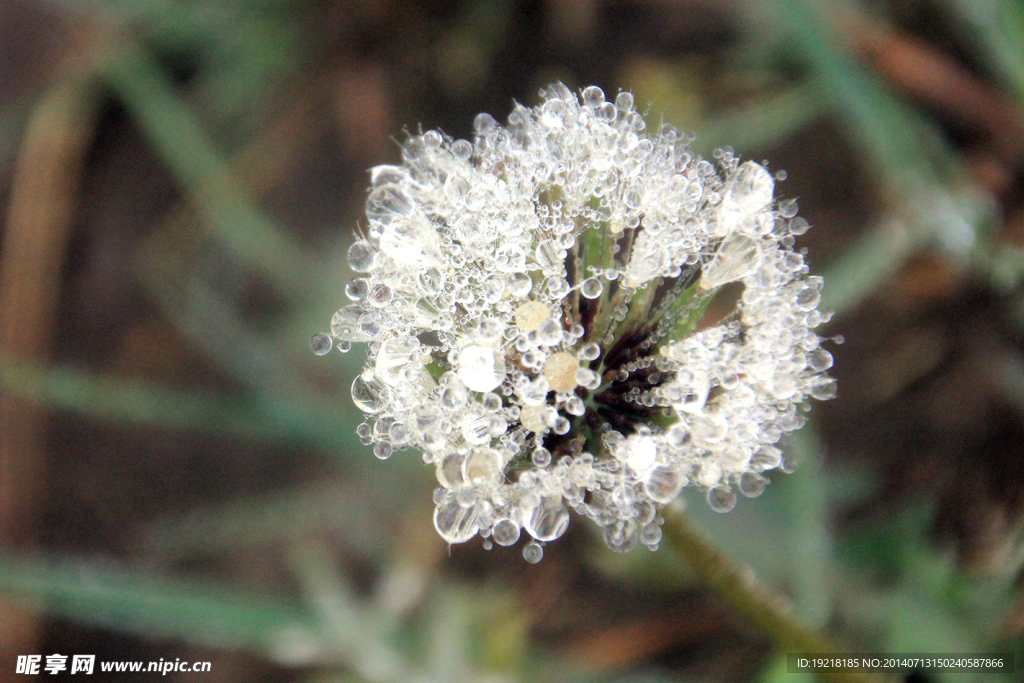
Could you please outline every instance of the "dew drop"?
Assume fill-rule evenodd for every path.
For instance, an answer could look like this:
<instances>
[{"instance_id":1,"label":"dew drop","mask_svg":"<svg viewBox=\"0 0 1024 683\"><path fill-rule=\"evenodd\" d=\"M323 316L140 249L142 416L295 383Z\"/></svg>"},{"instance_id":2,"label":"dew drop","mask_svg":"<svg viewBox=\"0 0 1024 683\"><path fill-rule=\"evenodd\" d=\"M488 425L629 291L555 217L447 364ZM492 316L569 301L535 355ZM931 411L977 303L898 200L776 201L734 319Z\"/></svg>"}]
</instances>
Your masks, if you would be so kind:
<instances>
[{"instance_id":1,"label":"dew drop","mask_svg":"<svg viewBox=\"0 0 1024 683\"><path fill-rule=\"evenodd\" d=\"M380 442L375 445L373 450L375 457L381 460L386 460L393 454L393 448L391 444L386 442Z\"/></svg>"},{"instance_id":2,"label":"dew drop","mask_svg":"<svg viewBox=\"0 0 1024 683\"><path fill-rule=\"evenodd\" d=\"M453 499L435 509L434 524L440 536L449 543L461 543L467 541L475 535L479 527L476 506L464 507L457 501Z\"/></svg>"},{"instance_id":3,"label":"dew drop","mask_svg":"<svg viewBox=\"0 0 1024 683\"><path fill-rule=\"evenodd\" d=\"M605 542L611 550L622 553L630 551L635 547L639 537L638 526L635 520L631 519L621 519L611 523L605 528L604 535Z\"/></svg>"},{"instance_id":4,"label":"dew drop","mask_svg":"<svg viewBox=\"0 0 1024 683\"><path fill-rule=\"evenodd\" d=\"M584 105L592 109L596 108L605 102L605 95L600 87L592 85L585 88L582 93Z\"/></svg>"},{"instance_id":5,"label":"dew drop","mask_svg":"<svg viewBox=\"0 0 1024 683\"><path fill-rule=\"evenodd\" d=\"M564 336L564 331L559 321L553 318L547 318L537 329L537 340L542 344L548 346L553 346L561 342Z\"/></svg>"},{"instance_id":6,"label":"dew drop","mask_svg":"<svg viewBox=\"0 0 1024 683\"><path fill-rule=\"evenodd\" d=\"M833 366L833 357L828 351L818 348L809 355L808 360L808 364L811 369L817 372L822 372Z\"/></svg>"},{"instance_id":7,"label":"dew drop","mask_svg":"<svg viewBox=\"0 0 1024 683\"><path fill-rule=\"evenodd\" d=\"M663 533L659 524L651 523L644 527L641 533L641 542L649 547L656 548L662 537Z\"/></svg>"},{"instance_id":8,"label":"dew drop","mask_svg":"<svg viewBox=\"0 0 1024 683\"><path fill-rule=\"evenodd\" d=\"M826 380L813 386L812 387L810 393L815 399L822 400L832 400L837 394L837 383L832 378L827 378Z\"/></svg>"},{"instance_id":9,"label":"dew drop","mask_svg":"<svg viewBox=\"0 0 1024 683\"><path fill-rule=\"evenodd\" d=\"M752 214L765 208L772 202L774 187L774 181L771 175L763 166L752 161L748 161L741 165L725 193L725 204L734 206L747 215Z\"/></svg>"},{"instance_id":10,"label":"dew drop","mask_svg":"<svg viewBox=\"0 0 1024 683\"><path fill-rule=\"evenodd\" d=\"M531 290L533 285L532 280L528 275L522 272L515 272L510 277L508 281L508 289L511 294L518 298L525 297Z\"/></svg>"},{"instance_id":11,"label":"dew drop","mask_svg":"<svg viewBox=\"0 0 1024 683\"><path fill-rule=\"evenodd\" d=\"M564 534L569 524L569 513L561 502L561 496L545 496L535 508L528 515L524 526L533 538L539 541L552 541Z\"/></svg>"},{"instance_id":12,"label":"dew drop","mask_svg":"<svg viewBox=\"0 0 1024 683\"><path fill-rule=\"evenodd\" d=\"M347 253L347 258L350 268L356 272L368 272L373 269L376 259L376 252L366 241L358 241L351 245Z\"/></svg>"},{"instance_id":13,"label":"dew drop","mask_svg":"<svg viewBox=\"0 0 1024 683\"><path fill-rule=\"evenodd\" d=\"M582 360L590 361L596 359L600 356L601 350L600 346L594 342L590 342L583 346L580 351L579 355Z\"/></svg>"},{"instance_id":14,"label":"dew drop","mask_svg":"<svg viewBox=\"0 0 1024 683\"><path fill-rule=\"evenodd\" d=\"M371 288L368 295L368 301L371 306L378 308L386 307L393 299L393 290L387 285L382 283L378 283Z\"/></svg>"},{"instance_id":15,"label":"dew drop","mask_svg":"<svg viewBox=\"0 0 1024 683\"><path fill-rule=\"evenodd\" d=\"M670 428L666 434L669 445L676 449L681 448L690 442L690 435L689 431L683 423L677 423Z\"/></svg>"},{"instance_id":16,"label":"dew drop","mask_svg":"<svg viewBox=\"0 0 1024 683\"><path fill-rule=\"evenodd\" d=\"M581 292L584 297L588 299L595 299L602 295L603 289L603 285L599 279L595 277L591 277L583 282L581 288Z\"/></svg>"},{"instance_id":17,"label":"dew drop","mask_svg":"<svg viewBox=\"0 0 1024 683\"><path fill-rule=\"evenodd\" d=\"M815 308L820 301L820 292L815 287L805 287L796 295L796 304L798 308L805 311L809 311Z\"/></svg>"},{"instance_id":18,"label":"dew drop","mask_svg":"<svg viewBox=\"0 0 1024 683\"><path fill-rule=\"evenodd\" d=\"M367 413L372 414L380 411L383 406L386 389L382 384L372 377L368 379L361 375L356 377L351 386L351 393L353 401L357 408Z\"/></svg>"},{"instance_id":19,"label":"dew drop","mask_svg":"<svg viewBox=\"0 0 1024 683\"><path fill-rule=\"evenodd\" d=\"M676 470L667 466L660 466L651 470L644 487L651 499L658 503L667 504L677 497L685 481L681 474Z\"/></svg>"},{"instance_id":20,"label":"dew drop","mask_svg":"<svg viewBox=\"0 0 1024 683\"><path fill-rule=\"evenodd\" d=\"M498 351L491 347L470 345L463 348L458 357L459 364L458 375L465 385L472 391L489 392L500 386L506 377L505 361Z\"/></svg>"},{"instance_id":21,"label":"dew drop","mask_svg":"<svg viewBox=\"0 0 1024 683\"><path fill-rule=\"evenodd\" d=\"M321 356L329 353L333 345L333 341L331 337L325 334L317 333L312 336L309 343L311 351L316 355Z\"/></svg>"},{"instance_id":22,"label":"dew drop","mask_svg":"<svg viewBox=\"0 0 1024 683\"><path fill-rule=\"evenodd\" d=\"M369 288L366 278L356 278L346 284L346 294L348 298L354 301L358 301L364 298L368 292Z\"/></svg>"},{"instance_id":23,"label":"dew drop","mask_svg":"<svg viewBox=\"0 0 1024 683\"><path fill-rule=\"evenodd\" d=\"M789 224L789 232L793 235L804 235L811 227L809 223L805 218L797 216L792 219Z\"/></svg>"},{"instance_id":24,"label":"dew drop","mask_svg":"<svg viewBox=\"0 0 1024 683\"><path fill-rule=\"evenodd\" d=\"M728 512L735 507L738 497L736 493L731 487L723 486L719 486L711 489L707 492L707 501L712 510L722 513Z\"/></svg>"},{"instance_id":25,"label":"dew drop","mask_svg":"<svg viewBox=\"0 0 1024 683\"><path fill-rule=\"evenodd\" d=\"M537 564L542 560L544 551L540 545L534 542L532 542L524 546L522 553L525 561L531 564Z\"/></svg>"},{"instance_id":26,"label":"dew drop","mask_svg":"<svg viewBox=\"0 0 1024 683\"><path fill-rule=\"evenodd\" d=\"M463 464L463 471L464 479L470 484L475 486L498 483L502 476L500 456L496 450L489 448L476 448Z\"/></svg>"},{"instance_id":27,"label":"dew drop","mask_svg":"<svg viewBox=\"0 0 1024 683\"><path fill-rule=\"evenodd\" d=\"M476 116L474 120L474 128L479 135L485 135L498 127L497 121L490 115L486 113L481 113Z\"/></svg>"},{"instance_id":28,"label":"dew drop","mask_svg":"<svg viewBox=\"0 0 1024 683\"><path fill-rule=\"evenodd\" d=\"M427 296L434 296L438 294L442 291L445 281L444 275L436 268L430 267L420 272L417 277L417 282L422 293Z\"/></svg>"},{"instance_id":29,"label":"dew drop","mask_svg":"<svg viewBox=\"0 0 1024 683\"><path fill-rule=\"evenodd\" d=\"M520 528L518 524L508 519L503 519L494 524L491 537L497 544L505 547L510 546L516 543L520 536Z\"/></svg>"},{"instance_id":30,"label":"dew drop","mask_svg":"<svg viewBox=\"0 0 1024 683\"><path fill-rule=\"evenodd\" d=\"M769 481L768 479L755 472L747 471L741 475L739 483L739 490L744 496L752 498L759 496L764 492Z\"/></svg>"}]
</instances>

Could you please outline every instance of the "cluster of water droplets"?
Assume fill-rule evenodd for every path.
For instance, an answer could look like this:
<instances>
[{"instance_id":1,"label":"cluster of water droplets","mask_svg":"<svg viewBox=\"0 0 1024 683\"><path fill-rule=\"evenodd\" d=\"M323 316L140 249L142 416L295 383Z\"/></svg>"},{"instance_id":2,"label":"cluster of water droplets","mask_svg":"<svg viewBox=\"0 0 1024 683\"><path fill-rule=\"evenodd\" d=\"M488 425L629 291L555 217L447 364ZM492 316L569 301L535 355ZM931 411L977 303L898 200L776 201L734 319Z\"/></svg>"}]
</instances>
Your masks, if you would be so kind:
<instances>
[{"instance_id":1,"label":"cluster of water droplets","mask_svg":"<svg viewBox=\"0 0 1024 683\"><path fill-rule=\"evenodd\" d=\"M375 167L366 206L367 230L348 252L349 266L359 275L345 287L350 303L333 316L330 333L314 335L310 347L318 354L367 342L369 363L351 387L352 399L368 418L356 431L381 460L408 448L437 470L435 527L450 544L481 535L486 544L513 545L526 533L525 559L539 562L543 544L565 533L571 508L602 526L608 546L623 552L640 543L656 549L661 536L659 510L689 484L707 491L712 508L729 510L739 492L758 496L767 482L762 473L781 465L780 437L803 424L797 408L806 397L829 398L835 390L825 372L832 360L811 329L827 319L817 308L821 287L792 248L793 236L808 228L791 203L776 203L773 178L764 167L720 151L718 165L692 156L685 137L666 125L651 136L628 91L610 101L593 85L577 96L560 83L541 91L542 103L530 109L517 104L504 127L487 114L477 116L472 143L431 131L410 137L402 147L403 165ZM735 311L719 324L696 330L702 309L731 282L743 284Z\"/></svg>"}]
</instances>

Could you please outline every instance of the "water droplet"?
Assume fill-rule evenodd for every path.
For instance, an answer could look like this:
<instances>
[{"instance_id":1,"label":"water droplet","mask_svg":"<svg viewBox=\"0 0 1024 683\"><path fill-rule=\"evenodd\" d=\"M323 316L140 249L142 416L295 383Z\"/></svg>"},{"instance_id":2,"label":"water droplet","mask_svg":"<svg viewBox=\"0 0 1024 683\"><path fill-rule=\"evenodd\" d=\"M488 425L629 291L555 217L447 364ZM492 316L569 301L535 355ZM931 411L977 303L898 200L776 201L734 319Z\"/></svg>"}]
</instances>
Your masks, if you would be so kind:
<instances>
[{"instance_id":1,"label":"water droplet","mask_svg":"<svg viewBox=\"0 0 1024 683\"><path fill-rule=\"evenodd\" d=\"M470 345L463 348L458 357L459 368L458 375L465 385L472 391L489 392L500 386L506 377L506 371L504 358L499 351L491 347Z\"/></svg>"},{"instance_id":2,"label":"water droplet","mask_svg":"<svg viewBox=\"0 0 1024 683\"><path fill-rule=\"evenodd\" d=\"M434 525L440 536L447 542L452 544L465 542L474 536L479 528L476 506L464 507L454 499L436 508L434 516Z\"/></svg>"},{"instance_id":3,"label":"water droplet","mask_svg":"<svg viewBox=\"0 0 1024 683\"><path fill-rule=\"evenodd\" d=\"M833 358L830 352L820 348L812 352L808 357L808 366L813 370L817 372L822 372L833 366Z\"/></svg>"},{"instance_id":4,"label":"water droplet","mask_svg":"<svg viewBox=\"0 0 1024 683\"><path fill-rule=\"evenodd\" d=\"M509 293L518 298L525 297L531 290L533 285L532 280L527 274L520 272L516 272L511 275L508 282Z\"/></svg>"},{"instance_id":5,"label":"water droplet","mask_svg":"<svg viewBox=\"0 0 1024 683\"><path fill-rule=\"evenodd\" d=\"M820 292L815 287L805 287L796 295L796 304L799 309L806 311L812 310L817 306L820 301Z\"/></svg>"},{"instance_id":6,"label":"water droplet","mask_svg":"<svg viewBox=\"0 0 1024 683\"><path fill-rule=\"evenodd\" d=\"M705 267L700 283L701 289L710 290L725 284L745 277L756 271L760 264L760 251L758 243L745 235L734 235L724 242L710 263Z\"/></svg>"},{"instance_id":7,"label":"water droplet","mask_svg":"<svg viewBox=\"0 0 1024 683\"><path fill-rule=\"evenodd\" d=\"M690 442L690 435L689 431L683 423L675 423L666 433L668 444L674 448L681 448Z\"/></svg>"},{"instance_id":8,"label":"water droplet","mask_svg":"<svg viewBox=\"0 0 1024 683\"><path fill-rule=\"evenodd\" d=\"M435 296L441 292L445 283L445 277L437 268L431 267L420 271L417 277L417 282L422 293L427 296Z\"/></svg>"},{"instance_id":9,"label":"water droplet","mask_svg":"<svg viewBox=\"0 0 1024 683\"><path fill-rule=\"evenodd\" d=\"M393 454L393 448L391 444L386 442L381 442L376 444L373 450L376 457L381 460L386 460Z\"/></svg>"},{"instance_id":10,"label":"water droplet","mask_svg":"<svg viewBox=\"0 0 1024 683\"><path fill-rule=\"evenodd\" d=\"M474 120L474 128L479 135L483 136L497 128L499 124L492 116L486 113L481 113L476 116Z\"/></svg>"},{"instance_id":11,"label":"water droplet","mask_svg":"<svg viewBox=\"0 0 1024 683\"><path fill-rule=\"evenodd\" d=\"M752 498L759 496L764 492L769 481L768 479L755 472L747 471L741 475L739 483L739 490L744 496Z\"/></svg>"},{"instance_id":12,"label":"water droplet","mask_svg":"<svg viewBox=\"0 0 1024 683\"><path fill-rule=\"evenodd\" d=\"M373 377L365 378L363 374L356 377L351 386L351 393L354 404L364 412L372 414L380 411L383 405L387 390L385 386Z\"/></svg>"},{"instance_id":13,"label":"water droplet","mask_svg":"<svg viewBox=\"0 0 1024 683\"><path fill-rule=\"evenodd\" d=\"M471 143L465 140L459 140L452 142L451 149L452 153L458 158L463 160L467 160L472 156L473 148Z\"/></svg>"},{"instance_id":14,"label":"water droplet","mask_svg":"<svg viewBox=\"0 0 1024 683\"><path fill-rule=\"evenodd\" d=\"M724 196L723 206L731 206L748 215L755 213L762 210L771 204L774 191L774 181L770 173L763 166L752 161L748 161L741 165L732 179Z\"/></svg>"},{"instance_id":15,"label":"water droplet","mask_svg":"<svg viewBox=\"0 0 1024 683\"><path fill-rule=\"evenodd\" d=\"M466 460L463 466L463 474L467 483L474 486L499 483L502 477L501 458L496 450L489 448L476 448Z\"/></svg>"},{"instance_id":16,"label":"water droplet","mask_svg":"<svg viewBox=\"0 0 1024 683\"><path fill-rule=\"evenodd\" d=\"M584 105L593 110L605 102L605 95L602 89L597 86L592 85L585 88L582 93Z\"/></svg>"},{"instance_id":17,"label":"water droplet","mask_svg":"<svg viewBox=\"0 0 1024 683\"><path fill-rule=\"evenodd\" d=\"M326 355L331 349L333 345L333 341L331 337L325 334L319 333L312 336L309 343L311 351L318 356Z\"/></svg>"},{"instance_id":18,"label":"water droplet","mask_svg":"<svg viewBox=\"0 0 1024 683\"><path fill-rule=\"evenodd\" d=\"M650 469L655 463L657 456L657 445L653 438L645 436L632 435L622 444L620 457L632 468L637 471L644 471Z\"/></svg>"},{"instance_id":19,"label":"water droplet","mask_svg":"<svg viewBox=\"0 0 1024 683\"><path fill-rule=\"evenodd\" d=\"M368 301L371 306L378 308L383 308L390 304L393 299L393 290L387 285L382 283L378 283L371 288L368 295Z\"/></svg>"},{"instance_id":20,"label":"water droplet","mask_svg":"<svg viewBox=\"0 0 1024 683\"><path fill-rule=\"evenodd\" d=\"M524 527L537 541L552 541L564 534L569 524L569 514L561 500L561 496L545 496L537 506L533 508L527 517Z\"/></svg>"},{"instance_id":21,"label":"water droplet","mask_svg":"<svg viewBox=\"0 0 1024 683\"><path fill-rule=\"evenodd\" d=\"M657 547L662 537L663 533L659 524L651 523L644 527L641 533L641 542L653 549Z\"/></svg>"},{"instance_id":22,"label":"water droplet","mask_svg":"<svg viewBox=\"0 0 1024 683\"><path fill-rule=\"evenodd\" d=\"M542 468L547 467L551 462L552 457L551 452L547 449L542 447L538 447L531 453L531 459L535 466Z\"/></svg>"},{"instance_id":23,"label":"water droplet","mask_svg":"<svg viewBox=\"0 0 1024 683\"><path fill-rule=\"evenodd\" d=\"M456 205L462 202L470 190L471 186L468 180L462 175L453 174L449 176L444 185L445 196Z\"/></svg>"},{"instance_id":24,"label":"water droplet","mask_svg":"<svg viewBox=\"0 0 1024 683\"><path fill-rule=\"evenodd\" d=\"M632 110L634 103L634 96L629 92L623 91L618 94L615 101L615 106L620 110L625 112Z\"/></svg>"},{"instance_id":25,"label":"water droplet","mask_svg":"<svg viewBox=\"0 0 1024 683\"><path fill-rule=\"evenodd\" d=\"M380 335L381 329L380 320L378 316L373 314L364 314L359 318L358 325L358 332L363 338L359 340L373 339Z\"/></svg>"},{"instance_id":26,"label":"water droplet","mask_svg":"<svg viewBox=\"0 0 1024 683\"><path fill-rule=\"evenodd\" d=\"M604 538L606 543L610 549L616 552L627 552L634 548L638 540L639 534L638 526L635 520L631 519L620 519L613 522L606 527L604 533Z\"/></svg>"},{"instance_id":27,"label":"water droplet","mask_svg":"<svg viewBox=\"0 0 1024 683\"><path fill-rule=\"evenodd\" d=\"M677 470L667 466L660 466L651 470L644 487L651 499L658 503L667 504L677 497L684 484L685 480Z\"/></svg>"},{"instance_id":28,"label":"water droplet","mask_svg":"<svg viewBox=\"0 0 1024 683\"><path fill-rule=\"evenodd\" d=\"M524 546L522 553L525 561L531 564L537 564L543 559L543 549L539 544L532 542Z\"/></svg>"},{"instance_id":29,"label":"water droplet","mask_svg":"<svg viewBox=\"0 0 1024 683\"><path fill-rule=\"evenodd\" d=\"M507 547L516 543L520 536L520 528L518 524L508 519L502 519L495 523L491 535L496 544Z\"/></svg>"},{"instance_id":30,"label":"water droplet","mask_svg":"<svg viewBox=\"0 0 1024 683\"><path fill-rule=\"evenodd\" d=\"M381 344L376 357L374 376L390 386L397 386L406 381L406 372L408 364L418 357L420 350L420 342L414 337L400 337L386 340Z\"/></svg>"},{"instance_id":31,"label":"water droplet","mask_svg":"<svg viewBox=\"0 0 1024 683\"><path fill-rule=\"evenodd\" d=\"M719 486L711 489L707 492L707 501L712 510L722 513L728 512L735 507L738 497L736 493L731 487L723 486Z\"/></svg>"},{"instance_id":32,"label":"water droplet","mask_svg":"<svg viewBox=\"0 0 1024 683\"><path fill-rule=\"evenodd\" d=\"M582 367L576 371L575 379L577 384L589 390L594 390L600 387L601 380L600 376L595 372L589 368Z\"/></svg>"},{"instance_id":33,"label":"water droplet","mask_svg":"<svg viewBox=\"0 0 1024 683\"><path fill-rule=\"evenodd\" d=\"M810 393L815 399L822 400L829 400L834 398L837 394L837 383L832 378L825 378L825 380L812 386Z\"/></svg>"},{"instance_id":34,"label":"water droplet","mask_svg":"<svg viewBox=\"0 0 1024 683\"><path fill-rule=\"evenodd\" d=\"M373 269L376 259L376 251L366 241L358 241L351 245L347 253L347 257L348 263L351 269L356 272L368 272Z\"/></svg>"},{"instance_id":35,"label":"water droplet","mask_svg":"<svg viewBox=\"0 0 1024 683\"><path fill-rule=\"evenodd\" d=\"M537 329L537 341L543 345L553 346L561 342L564 336L564 331L560 322L553 318L547 318Z\"/></svg>"},{"instance_id":36,"label":"water droplet","mask_svg":"<svg viewBox=\"0 0 1024 683\"><path fill-rule=\"evenodd\" d=\"M367 219L385 226L397 220L412 215L414 208L414 203L412 199L404 189L397 185L383 185L374 189L367 198L366 207Z\"/></svg>"},{"instance_id":37,"label":"water droplet","mask_svg":"<svg viewBox=\"0 0 1024 683\"><path fill-rule=\"evenodd\" d=\"M524 429L530 432L539 433L544 433L548 429L540 417L545 407L538 405L526 405L521 410L520 421Z\"/></svg>"},{"instance_id":38,"label":"water droplet","mask_svg":"<svg viewBox=\"0 0 1024 683\"><path fill-rule=\"evenodd\" d=\"M766 445L753 455L750 461L750 466L757 471L761 471L773 469L780 465L782 458L782 454L780 450L774 446Z\"/></svg>"},{"instance_id":39,"label":"water droplet","mask_svg":"<svg viewBox=\"0 0 1024 683\"><path fill-rule=\"evenodd\" d=\"M581 288L581 292L584 297L588 299L597 299L603 292L603 285L599 279L595 277L591 277L583 282Z\"/></svg>"},{"instance_id":40,"label":"water droplet","mask_svg":"<svg viewBox=\"0 0 1024 683\"><path fill-rule=\"evenodd\" d=\"M348 298L354 301L358 301L364 298L368 292L369 288L366 278L356 278L346 284L346 294Z\"/></svg>"}]
</instances>

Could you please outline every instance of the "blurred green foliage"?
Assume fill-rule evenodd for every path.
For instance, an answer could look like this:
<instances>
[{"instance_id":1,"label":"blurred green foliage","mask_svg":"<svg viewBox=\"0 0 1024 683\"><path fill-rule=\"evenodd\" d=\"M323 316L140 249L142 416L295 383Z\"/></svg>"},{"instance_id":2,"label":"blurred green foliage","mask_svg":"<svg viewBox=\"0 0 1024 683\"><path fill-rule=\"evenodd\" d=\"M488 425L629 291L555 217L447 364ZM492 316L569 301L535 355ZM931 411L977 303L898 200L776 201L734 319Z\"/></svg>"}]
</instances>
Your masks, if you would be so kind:
<instances>
[{"instance_id":1,"label":"blurred green foliage","mask_svg":"<svg viewBox=\"0 0 1024 683\"><path fill-rule=\"evenodd\" d=\"M379 469L353 435L358 416L343 395L360 361L356 354L314 363L304 342L341 299L343 227L336 250L315 249L281 226L241 178L235 159L268 122L272 105L317 55L302 38L318 3L199 0L113 0L64 4L113 27L111 45L96 56L96 76L137 127L200 219L167 220L137 249L135 273L153 304L234 383L232 391L208 391L131 379L100 370L5 361L0 368L0 386L6 394L114 424L303 445L328 455L350 485L289 489L269 497L252 496L153 522L137 566L61 556L38 557L7 552L0 556L0 589L58 618L149 638L172 639L206 648L245 649L301 672L297 680L609 680L628 681L705 680L699 673L683 678L660 668L595 671L531 636L532 612L507 583L436 571L433 556L406 537L432 533L426 511L413 524L394 512L429 502L430 475L412 462ZM731 19L743 25L732 55L759 55L758 93L719 112L703 105L682 59L658 58L633 72L635 93L670 122L696 125L699 152L729 144L742 152L770 150L827 116L838 120L885 199L879 216L828 262L824 304L842 315L860 304L915 252L932 248L959 262L971 262L979 278L1008 289L1019 284L1024 259L989 234L994 206L968 178L963 160L932 120L898 95L854 52L840 31L842 13L867 13L864 6L781 0L740 10ZM927 539L934 510L917 500L886 522L836 534L835 510L869 498L881 485L876 473L837 461L824 466L813 424L788 445L800 466L792 476L778 476L765 497L718 516L697 499L688 501L693 520L733 559L788 595L799 618L869 652L1016 652L1021 666L1022 638L1005 639L1000 630L1014 605L1019 565L989 577L970 577ZM958 19L974 58L1020 102L1024 102L1024 9L1009 1L948 0L935 5ZM510 19L512 4L464 3L449 7L440 69L462 89L487 88L487 75ZM224 580L189 578L173 569L182 558L220 556L267 546L283 548L293 590L270 596ZM578 560L607 580L671 595L694 579L668 549L620 556L594 544ZM243 313L242 293L219 277L225 269L264 279L283 301L269 321L254 326ZM374 568L369 581L324 540L334 533ZM790 680L776 657L749 674L757 681ZM1010 681L1013 676L928 674L928 681ZM0 113L0 131L18 131L26 110L16 106ZM449 61L457 57L479 68L461 81Z\"/></svg>"}]
</instances>

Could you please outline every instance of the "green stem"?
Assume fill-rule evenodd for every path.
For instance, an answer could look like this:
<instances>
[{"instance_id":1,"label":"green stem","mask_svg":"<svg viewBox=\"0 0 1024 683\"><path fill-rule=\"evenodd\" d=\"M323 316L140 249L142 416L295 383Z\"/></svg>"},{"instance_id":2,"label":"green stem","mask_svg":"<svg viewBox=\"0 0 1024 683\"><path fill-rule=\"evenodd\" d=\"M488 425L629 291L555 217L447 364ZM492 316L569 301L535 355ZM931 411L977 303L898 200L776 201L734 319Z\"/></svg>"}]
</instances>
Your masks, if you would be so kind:
<instances>
[{"instance_id":1,"label":"green stem","mask_svg":"<svg viewBox=\"0 0 1024 683\"><path fill-rule=\"evenodd\" d=\"M781 599L754 578L739 569L723 554L716 549L691 523L684 513L668 513L663 529L665 541L674 551L681 555L699 576L724 599L738 614L761 630L774 644L779 651L790 653L811 653L827 655L838 655L844 652L830 641L799 623L783 605ZM861 673L841 672L820 672L820 676L830 683L876 683L883 679Z\"/></svg>"}]
</instances>

